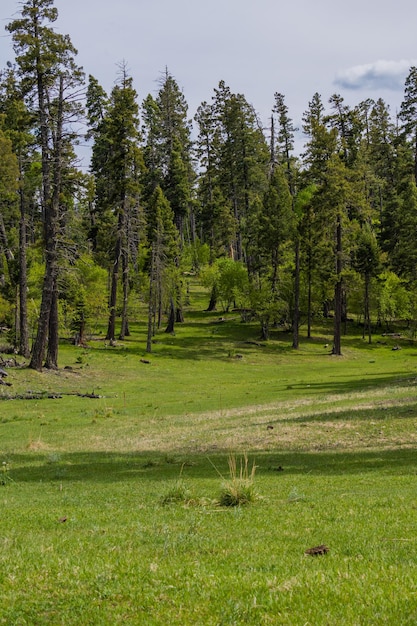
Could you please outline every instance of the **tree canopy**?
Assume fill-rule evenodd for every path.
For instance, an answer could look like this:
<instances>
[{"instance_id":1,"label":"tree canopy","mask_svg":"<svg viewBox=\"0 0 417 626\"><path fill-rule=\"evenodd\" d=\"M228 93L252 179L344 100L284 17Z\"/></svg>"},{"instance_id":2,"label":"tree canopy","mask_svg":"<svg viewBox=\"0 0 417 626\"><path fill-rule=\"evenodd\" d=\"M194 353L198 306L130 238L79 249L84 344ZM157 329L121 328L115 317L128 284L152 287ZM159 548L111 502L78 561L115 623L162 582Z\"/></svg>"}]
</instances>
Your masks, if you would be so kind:
<instances>
[{"instance_id":1,"label":"tree canopy","mask_svg":"<svg viewBox=\"0 0 417 626\"><path fill-rule=\"evenodd\" d=\"M245 319L258 319L261 335L266 341L274 328L293 332L293 349L298 348L300 327L304 322L311 337L312 321L328 315L334 318L333 354L342 354L343 323L354 314L372 341L372 324L391 323L396 316L413 321L417 281L417 68L410 68L398 117L394 119L386 102L369 98L350 108L340 94L332 94L327 103L316 92L306 106L301 130L296 129L282 92L271 95L270 127L264 128L252 104L220 79L209 102L202 102L192 119L185 95L167 66L161 74L156 95L148 94L141 103L126 64L122 63L110 94L90 74L87 81L70 38L57 32L58 11L53 0L28 0L21 5L20 16L5 27L11 35L14 58L0 73L0 325L7 327L11 344L37 369L58 366L59 335L64 328L83 344L91 317L108 315L107 340L112 343L129 335L129 317L147 314L147 351L152 350L152 338L166 319L168 333L183 321L187 274L195 273L210 291L209 309L237 307ZM92 147L89 173L81 172L77 160L77 143L82 139ZM304 146L300 155L294 151L295 138L302 134ZM29 316L28 293L39 313ZM38 279L34 290L31 280L35 266Z\"/></svg>"}]
</instances>

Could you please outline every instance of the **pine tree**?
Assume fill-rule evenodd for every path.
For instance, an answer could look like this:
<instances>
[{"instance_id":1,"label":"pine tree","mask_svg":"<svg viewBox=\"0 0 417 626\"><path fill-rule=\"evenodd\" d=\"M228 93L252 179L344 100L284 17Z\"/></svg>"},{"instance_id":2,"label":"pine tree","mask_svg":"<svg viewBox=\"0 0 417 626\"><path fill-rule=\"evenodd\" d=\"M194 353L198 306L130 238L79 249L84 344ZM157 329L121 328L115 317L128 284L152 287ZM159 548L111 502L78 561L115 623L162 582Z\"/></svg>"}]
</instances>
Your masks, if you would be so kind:
<instances>
[{"instance_id":1,"label":"pine tree","mask_svg":"<svg viewBox=\"0 0 417 626\"><path fill-rule=\"evenodd\" d=\"M160 86L156 99L149 94L143 103L144 141L144 153L145 163L148 170L149 187L153 190L159 184L170 203L174 214L174 219L182 243L187 236L192 192L195 176L193 168L193 161L191 131L191 122L188 118L188 104L175 79L166 68L160 82Z\"/></svg>"},{"instance_id":2,"label":"pine tree","mask_svg":"<svg viewBox=\"0 0 417 626\"><path fill-rule=\"evenodd\" d=\"M109 264L111 279L108 328L106 337L111 343L115 342L118 286L121 273L123 294L122 311L122 323L119 338L123 339L129 332L127 316L127 310L129 290L129 268L132 250L131 239L138 241L140 198L142 167L142 156L139 147L139 108L137 102L137 96L131 77L127 76L126 67L121 65L121 74L119 83L115 85L108 101L102 89L94 79L90 76L88 110L91 135L94 139L91 168L95 178L96 193L92 234L96 253L101 253L103 261Z\"/></svg>"},{"instance_id":3,"label":"pine tree","mask_svg":"<svg viewBox=\"0 0 417 626\"><path fill-rule=\"evenodd\" d=\"M354 143L355 139L354 126L354 115L352 111L348 106L344 104L344 99L338 94L333 94L329 100L333 113L326 117L326 123L331 127L336 129L337 131L339 142L339 150L346 164L349 165L354 161L356 151Z\"/></svg>"},{"instance_id":4,"label":"pine tree","mask_svg":"<svg viewBox=\"0 0 417 626\"><path fill-rule=\"evenodd\" d=\"M173 332L175 320L175 311L176 281L168 280L176 268L178 253L178 233L173 220L173 212L168 201L159 185L155 189L148 203L147 211L148 215L148 239L150 246L150 256L149 279L150 283L148 311L147 353L152 351L152 340L156 327L160 326L163 302L166 298L169 302L170 317L167 332Z\"/></svg>"},{"instance_id":5,"label":"pine tree","mask_svg":"<svg viewBox=\"0 0 417 626\"><path fill-rule=\"evenodd\" d=\"M298 216L295 210L295 200L297 191L296 178L297 173L295 159L292 154L294 147L294 134L296 130L290 117L283 94L275 93L275 111L278 116L278 125L277 150L279 157L285 168L287 176L289 189L292 201L293 221L295 227L293 231L294 247L294 293L293 320L292 324L293 328L293 348L298 349L299 345L300 291L300 237Z\"/></svg>"},{"instance_id":6,"label":"pine tree","mask_svg":"<svg viewBox=\"0 0 417 626\"><path fill-rule=\"evenodd\" d=\"M392 267L397 275L410 281L410 284L417 284L417 246L416 242L417 222L417 188L413 179L410 175L409 179L405 178L399 188L397 198L397 205L395 214L396 218L393 227L395 239L390 256Z\"/></svg>"},{"instance_id":7,"label":"pine tree","mask_svg":"<svg viewBox=\"0 0 417 626\"><path fill-rule=\"evenodd\" d=\"M288 242L291 234L294 217L292 208L293 203L285 171L282 166L277 165L271 175L268 187L265 193L258 219L258 245L259 255L265 259L264 265L271 269L271 293L276 295L278 290L278 270L284 245Z\"/></svg>"},{"instance_id":8,"label":"pine tree","mask_svg":"<svg viewBox=\"0 0 417 626\"><path fill-rule=\"evenodd\" d=\"M333 354L341 356L341 344L344 290L343 285L343 271L349 258L346 226L349 221L349 210L354 201L353 176L337 152L330 159L324 175L324 182L319 188L315 197L317 209L320 213L321 225L324 234L326 233L332 249L334 294L334 325Z\"/></svg>"},{"instance_id":9,"label":"pine tree","mask_svg":"<svg viewBox=\"0 0 417 626\"><path fill-rule=\"evenodd\" d=\"M306 177L308 182L318 184L322 181L329 159L336 149L337 143L337 129L333 128L330 132L327 127L324 112L324 106L320 95L316 92L309 104L309 108L303 115L303 131L307 138L307 142L305 146L305 150L302 156L306 169Z\"/></svg>"},{"instance_id":10,"label":"pine tree","mask_svg":"<svg viewBox=\"0 0 417 626\"><path fill-rule=\"evenodd\" d=\"M257 262L257 268L260 279L259 283L263 294L262 299L267 300L269 304L263 303L261 307L262 311L260 315L262 338L266 340L269 336L269 325L271 321L276 321L280 300L279 277L278 272L283 255L283 251L291 236L294 219L293 204L286 174L283 165L276 165L271 174L269 182L258 217ZM266 293L264 287L266 277L267 283Z\"/></svg>"},{"instance_id":11,"label":"pine tree","mask_svg":"<svg viewBox=\"0 0 417 626\"><path fill-rule=\"evenodd\" d=\"M235 241L233 243L231 252L235 260L246 262L250 274L257 251L251 247L255 236L256 216L267 186L269 161L269 152L262 129L254 109L241 94L232 94L229 87L222 80L215 92L213 103L213 113L216 127L214 148L216 152L217 183L225 199L234 222Z\"/></svg>"},{"instance_id":12,"label":"pine tree","mask_svg":"<svg viewBox=\"0 0 417 626\"><path fill-rule=\"evenodd\" d=\"M30 368L41 370L46 348L48 349L45 366L53 368L57 368L58 344L57 308L58 244L60 209L60 192L62 181L63 160L72 153L66 149L72 137L65 134L65 126L68 121L73 121L80 111L77 95L83 76L81 70L75 65L74 58L77 53L68 36L57 34L52 27L58 16L57 10L53 5L53 0L28 0L22 7L21 18L13 21L7 27L13 38L17 64L24 94L28 107L32 107L37 119L40 142L42 169L42 206L44 214L45 234L45 272L37 335L33 346Z\"/></svg>"},{"instance_id":13,"label":"pine tree","mask_svg":"<svg viewBox=\"0 0 417 626\"><path fill-rule=\"evenodd\" d=\"M404 97L400 107L399 118L403 123L402 128L404 135L410 142L410 147L412 155L414 167L414 179L417 184L417 66L412 66L406 79L405 84Z\"/></svg>"},{"instance_id":14,"label":"pine tree","mask_svg":"<svg viewBox=\"0 0 417 626\"><path fill-rule=\"evenodd\" d=\"M363 278L364 288L363 302L364 322L363 338L368 333L368 342L371 343L372 339L372 333L370 309L370 303L371 297L370 293L371 285L371 279L377 275L380 269L380 253L376 236L369 225L365 224L359 231L358 238L356 245L354 257L354 266Z\"/></svg>"},{"instance_id":15,"label":"pine tree","mask_svg":"<svg viewBox=\"0 0 417 626\"><path fill-rule=\"evenodd\" d=\"M11 140L13 151L17 158L19 170L19 248L18 295L15 336L18 353L27 358L30 356L27 304L27 232L28 228L27 209L29 202L33 202L34 192L30 181L33 164L38 159L34 152L35 146L35 139L32 132L34 119L23 101L21 90L16 74L15 68L11 65L1 77L0 113L4 116L4 133Z\"/></svg>"},{"instance_id":16,"label":"pine tree","mask_svg":"<svg viewBox=\"0 0 417 626\"><path fill-rule=\"evenodd\" d=\"M220 130L216 120L214 106L204 101L198 109L195 119L199 127L199 133L196 145L196 153L200 163L201 170L198 182L198 197L200 209L198 221L198 231L201 242L208 243L210 249L210 263L220 256L228 255L231 249L236 236L234 219L230 211L229 205L221 188L219 162ZM216 298L214 293L209 309L214 310Z\"/></svg>"},{"instance_id":17,"label":"pine tree","mask_svg":"<svg viewBox=\"0 0 417 626\"><path fill-rule=\"evenodd\" d=\"M188 104L175 79L166 68L160 80L160 86L156 99L149 94L143 103L144 117L144 150L145 164L148 170L147 179L148 196L159 185L170 205L173 212L173 219L179 234L181 249L185 241L190 242L195 236L195 216L191 214L193 204L192 200L195 177L193 166L193 147L191 139L191 122L188 118ZM183 311L181 301L181 285L178 278L175 290L177 295L171 302L169 318L174 322L183 322ZM177 276L180 262L179 255L177 261Z\"/></svg>"},{"instance_id":18,"label":"pine tree","mask_svg":"<svg viewBox=\"0 0 417 626\"><path fill-rule=\"evenodd\" d=\"M8 234L18 219L18 214L17 210L18 204L19 175L18 162L12 148L12 142L0 128L0 262L3 267L4 258L7 268L2 267L0 277L0 286L4 286L6 282L6 276L9 277L12 272L11 262L13 261L15 253L13 246Z\"/></svg>"},{"instance_id":19,"label":"pine tree","mask_svg":"<svg viewBox=\"0 0 417 626\"><path fill-rule=\"evenodd\" d=\"M304 236L301 242L302 255L306 264L308 299L307 303L309 324L308 333L310 331L312 308L313 281L321 285L321 293L316 297L321 299L321 304L325 317L328 313L328 295L326 287L333 273L333 233L328 232L328 222L323 213L318 193L326 183L327 171L332 158L338 147L338 134L336 128L328 128L323 104L320 95L316 93L310 103L308 109L303 116L303 131L307 138L303 155L304 167L302 185L315 190L311 195L311 203L307 203L307 209L303 217L301 226Z\"/></svg>"}]
</instances>

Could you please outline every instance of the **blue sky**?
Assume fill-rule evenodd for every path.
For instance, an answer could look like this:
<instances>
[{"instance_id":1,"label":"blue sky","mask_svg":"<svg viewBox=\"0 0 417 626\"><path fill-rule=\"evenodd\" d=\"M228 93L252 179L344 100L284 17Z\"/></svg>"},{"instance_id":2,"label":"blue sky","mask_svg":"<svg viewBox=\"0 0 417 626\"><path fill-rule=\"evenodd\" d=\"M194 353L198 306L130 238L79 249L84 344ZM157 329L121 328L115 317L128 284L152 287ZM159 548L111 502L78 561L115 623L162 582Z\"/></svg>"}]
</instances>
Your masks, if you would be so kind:
<instances>
[{"instance_id":1,"label":"blue sky","mask_svg":"<svg viewBox=\"0 0 417 626\"><path fill-rule=\"evenodd\" d=\"M282 92L295 125L301 125L302 115L316 90L321 94L324 104L334 92L342 95L347 104L354 105L367 98L384 98L394 114L402 100L404 81L410 66L417 65L417 39L415 35L417 20L417 3L413 0L354 0L347 2L328 0L128 0L55 0L60 16L54 27L62 33L68 33L79 52L78 61L87 74L93 74L108 92L117 78L117 66L125 60L141 102L148 93L156 93L160 76L166 66L180 85L189 104L190 117L194 115L199 104L204 100L209 101L220 80L224 80L233 92L243 93L257 111L263 124L267 124L276 91ZM10 38L3 29L13 16L18 16L20 3L15 0L1 0L0 17L0 67L13 58Z\"/></svg>"}]
</instances>

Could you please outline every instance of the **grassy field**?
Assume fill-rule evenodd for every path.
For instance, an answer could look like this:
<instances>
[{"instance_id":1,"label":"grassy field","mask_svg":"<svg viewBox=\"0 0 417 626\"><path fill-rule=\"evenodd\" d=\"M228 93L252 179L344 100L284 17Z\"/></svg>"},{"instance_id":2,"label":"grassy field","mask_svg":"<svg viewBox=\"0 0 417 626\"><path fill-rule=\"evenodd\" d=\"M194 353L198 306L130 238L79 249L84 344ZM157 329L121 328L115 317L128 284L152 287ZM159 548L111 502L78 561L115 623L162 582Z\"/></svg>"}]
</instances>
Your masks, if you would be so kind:
<instances>
[{"instance_id":1,"label":"grassy field","mask_svg":"<svg viewBox=\"0 0 417 626\"><path fill-rule=\"evenodd\" d=\"M302 339L300 350L292 351L290 337L277 330L267 344L258 341L258 325L241 324L239 314L206 314L201 296L193 300L183 325L177 325L175 336L158 333L150 356L145 354L145 329L142 323L131 323L132 336L112 348L96 335L84 350L62 341L59 372L36 373L20 367L8 370L11 386L0 389L0 625L191 625L212 626L280 624L289 626L417 624L417 349L409 338L377 335L369 347L353 324L343 342L343 357L330 356L332 325L316 327L313 339ZM255 500L246 506L220 507L219 496L228 480L230 453L240 465L246 455L256 467L253 485ZM328 553L312 557L304 551L325 543ZM38 395L60 395L52 400ZM24 399L5 399L19 394Z\"/></svg>"}]
</instances>

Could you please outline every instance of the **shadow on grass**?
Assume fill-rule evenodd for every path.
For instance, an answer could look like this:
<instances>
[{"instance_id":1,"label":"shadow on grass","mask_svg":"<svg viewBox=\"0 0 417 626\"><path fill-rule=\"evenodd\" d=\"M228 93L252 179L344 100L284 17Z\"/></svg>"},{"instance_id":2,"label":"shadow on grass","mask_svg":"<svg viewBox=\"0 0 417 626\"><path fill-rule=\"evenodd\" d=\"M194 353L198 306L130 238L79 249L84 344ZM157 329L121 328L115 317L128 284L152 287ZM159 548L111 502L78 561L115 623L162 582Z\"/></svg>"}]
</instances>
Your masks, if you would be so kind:
<instances>
[{"instance_id":1,"label":"shadow on grass","mask_svg":"<svg viewBox=\"0 0 417 626\"><path fill-rule=\"evenodd\" d=\"M157 332L153 339L152 353L148 354L148 358L161 356L184 360L201 360L226 358L231 349L238 347L239 351L243 346L259 349L267 345L272 353L282 349L285 344L273 342L261 346L258 342L259 334L259 326L253 323L243 324L236 318L225 319L225 322L219 322L219 315L202 312L199 316L195 313L192 320L177 325L174 334L165 333L163 329ZM94 342L90 342L88 350L105 351L118 356L126 356L127 353L134 356L141 356L145 355L146 336L136 325L132 324L133 331L131 336L111 346L104 339Z\"/></svg>"},{"instance_id":2,"label":"shadow on grass","mask_svg":"<svg viewBox=\"0 0 417 626\"><path fill-rule=\"evenodd\" d=\"M300 338L300 348L322 345L323 351L316 350L305 353L292 349L292 337L284 331L273 332L269 341L262 341L259 336L259 330L256 324L251 323L239 324L235 322L228 324L218 325L205 322L191 322L183 326L179 326L177 332L172 335L161 331L153 338L152 353L145 353L145 339L134 336L126 339L122 342L116 342L115 346L109 346L107 342L101 342L90 343L88 350L104 352L122 357L129 355L139 358L146 356L147 359L169 358L184 361L221 360L231 358L237 354L270 356L279 355L307 356L311 358L321 359L339 358L331 355L331 346L324 344L325 339L316 337L311 339ZM379 353L385 357L392 352L392 345L368 344L354 336L344 339L342 350L357 350L368 354L373 358ZM416 357L417 353L408 351L407 356Z\"/></svg>"},{"instance_id":3,"label":"shadow on grass","mask_svg":"<svg viewBox=\"0 0 417 626\"><path fill-rule=\"evenodd\" d=\"M208 304L209 296L205 291L199 291L192 307L186 307L184 311L185 317L184 323L177 323L175 327L175 335L164 333L165 323L154 337L153 352L146 358L171 358L185 361L202 360L224 360L236 352L251 355L258 353L271 355L298 354L292 347L292 334L279 326L270 328L270 341L264 342L260 340L260 325L258 321L242 322L241 312L235 310L226 313L221 310L209 312L202 307ZM415 343L406 336L407 329L399 329L405 334L392 336L383 334L383 328L376 330L370 345L366 339L361 339L362 327L352 320L346 324L346 333L342 338L342 351L351 349L369 353L373 358L378 351L388 353L395 347L410 347ZM130 322L131 335L111 346L104 338L106 329L102 326L100 340L90 342L88 350L104 352L120 356L132 355L140 358L145 355L147 330L144 321ZM315 321L312 338L307 338L305 325L300 328L300 347L315 348L309 356L324 358L330 354L333 334L333 320L329 318Z\"/></svg>"},{"instance_id":4,"label":"shadow on grass","mask_svg":"<svg viewBox=\"0 0 417 626\"><path fill-rule=\"evenodd\" d=\"M220 473L224 476L228 476L228 454L192 454L180 453L169 457L151 451L147 452L121 454L103 452L71 453L59 455L27 454L8 455L11 477L15 483L44 483L48 482L67 483L106 483L127 482L140 480L155 481L177 479L181 476L187 479L199 478L204 479L218 478ZM386 475L415 475L417 471L417 454L415 448L400 448L386 450L351 452L290 452L286 451L262 452L247 455L256 462L258 476L276 475L278 479L281 474L324 476L372 473L382 473Z\"/></svg>"},{"instance_id":5,"label":"shadow on grass","mask_svg":"<svg viewBox=\"0 0 417 626\"><path fill-rule=\"evenodd\" d=\"M365 376L362 371L356 375L350 374L349 380L337 380L340 378L345 378L346 375L342 372L339 374L331 374L326 381L315 382L311 381L293 382L289 382L286 386L286 390L303 391L308 391L310 395L323 394L336 394L355 393L368 390L377 389L381 387L402 385L400 386L410 386L410 392L414 390L416 379L416 375L410 375L410 371L402 370L404 371L389 372L385 371L373 376Z\"/></svg>"},{"instance_id":6,"label":"shadow on grass","mask_svg":"<svg viewBox=\"0 0 417 626\"><path fill-rule=\"evenodd\" d=\"M338 421L339 422L352 423L352 421L356 421L370 424L377 421L383 421L392 418L392 414L395 413L395 420L408 419L411 417L417 417L417 402L408 402L402 406L397 404L393 407L388 406L375 406L368 408L346 408L341 411L335 411L331 409L321 411L319 410L315 413L304 416L290 417L285 419L285 423L301 424L318 422L321 423ZM283 424L281 419L269 420L269 424Z\"/></svg>"}]
</instances>

